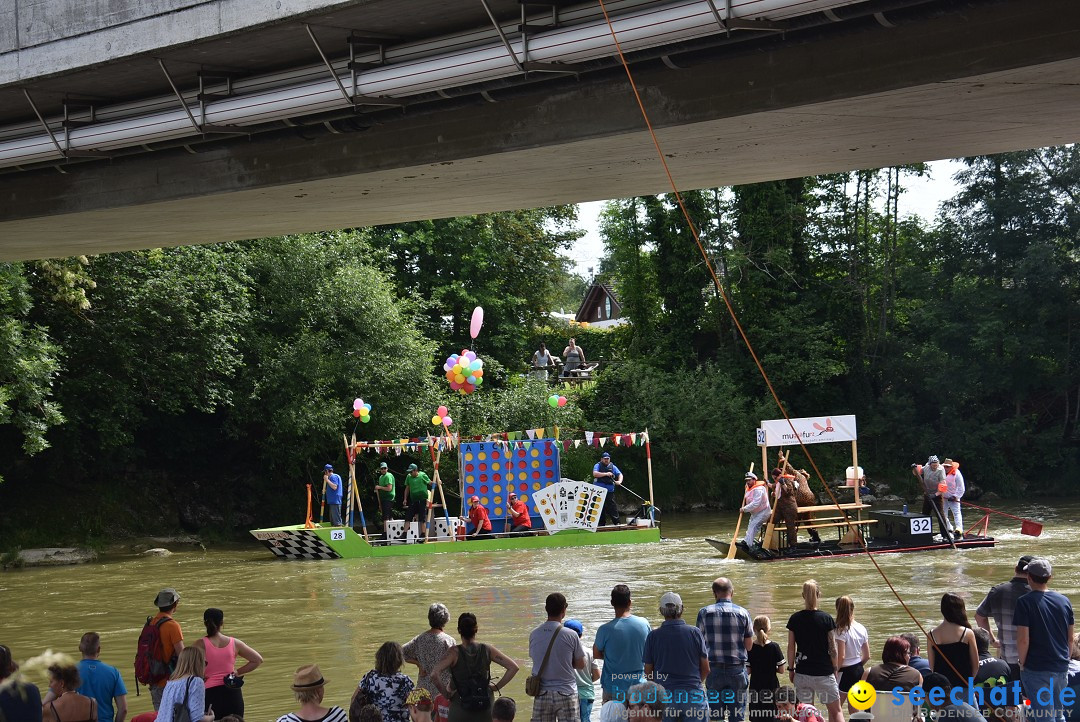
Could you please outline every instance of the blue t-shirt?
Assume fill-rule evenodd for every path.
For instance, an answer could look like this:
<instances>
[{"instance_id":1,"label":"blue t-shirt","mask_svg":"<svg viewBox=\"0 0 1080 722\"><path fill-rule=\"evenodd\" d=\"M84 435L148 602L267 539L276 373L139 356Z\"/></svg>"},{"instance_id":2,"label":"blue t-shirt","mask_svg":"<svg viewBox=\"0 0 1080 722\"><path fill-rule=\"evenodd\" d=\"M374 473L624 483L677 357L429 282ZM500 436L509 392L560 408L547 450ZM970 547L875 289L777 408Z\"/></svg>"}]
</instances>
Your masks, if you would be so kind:
<instances>
[{"instance_id":1,"label":"blue t-shirt","mask_svg":"<svg viewBox=\"0 0 1080 722\"><path fill-rule=\"evenodd\" d=\"M340 475L332 472L329 476L329 481L337 485L337 489L332 489L327 483L326 488L326 503L331 504L338 504L342 503L343 493L343 489Z\"/></svg>"},{"instance_id":2,"label":"blue t-shirt","mask_svg":"<svg viewBox=\"0 0 1080 722\"><path fill-rule=\"evenodd\" d=\"M603 654L603 664L601 682L603 690L618 700L625 699L625 694L628 689L642 680L644 672L642 657L646 639L651 631L649 623L643 618L631 615L614 619L598 627L594 647Z\"/></svg>"},{"instance_id":3,"label":"blue t-shirt","mask_svg":"<svg viewBox=\"0 0 1080 722\"><path fill-rule=\"evenodd\" d=\"M622 473L620 469L612 463L606 464L599 462L594 465L594 472L610 472L614 474L614 477L593 478L593 483L602 487L609 491L613 491L615 486L614 479L619 477Z\"/></svg>"},{"instance_id":4,"label":"blue t-shirt","mask_svg":"<svg viewBox=\"0 0 1080 722\"><path fill-rule=\"evenodd\" d=\"M1013 620L1015 627L1027 627L1029 631L1029 647L1024 667L1033 671L1067 673L1070 656L1070 640L1068 634L1068 626L1074 624L1074 614L1068 598L1058 592L1034 590L1017 598Z\"/></svg>"},{"instance_id":5,"label":"blue t-shirt","mask_svg":"<svg viewBox=\"0 0 1080 722\"><path fill-rule=\"evenodd\" d=\"M667 690L694 690L701 689L702 685L700 670L701 660L708 658L708 652L702 632L695 626L689 625L681 618L664 620L660 627L650 633L646 641L643 656L644 663L653 665L655 681Z\"/></svg>"},{"instance_id":6,"label":"blue t-shirt","mask_svg":"<svg viewBox=\"0 0 1080 722\"><path fill-rule=\"evenodd\" d=\"M127 694L126 688L118 670L114 667L98 660L84 659L77 664L81 683L77 689L78 693L96 699L98 704L98 722L112 722L114 715L113 698Z\"/></svg>"}]
</instances>

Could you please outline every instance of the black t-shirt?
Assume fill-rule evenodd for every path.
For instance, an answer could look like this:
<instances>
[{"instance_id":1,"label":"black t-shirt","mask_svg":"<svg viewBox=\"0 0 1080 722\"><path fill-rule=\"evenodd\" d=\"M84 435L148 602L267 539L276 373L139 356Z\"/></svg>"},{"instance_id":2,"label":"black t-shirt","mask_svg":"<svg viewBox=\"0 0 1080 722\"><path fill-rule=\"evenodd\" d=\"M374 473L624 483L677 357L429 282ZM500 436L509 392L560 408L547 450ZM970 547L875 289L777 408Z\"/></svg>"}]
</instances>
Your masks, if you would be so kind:
<instances>
[{"instance_id":1,"label":"black t-shirt","mask_svg":"<svg viewBox=\"0 0 1080 722\"><path fill-rule=\"evenodd\" d=\"M980 657L979 662L979 667L974 678L975 684L980 684L988 679L1003 677L1008 681L1011 676L1011 671L1009 665L1002 660L992 657Z\"/></svg>"},{"instance_id":2,"label":"black t-shirt","mask_svg":"<svg viewBox=\"0 0 1080 722\"><path fill-rule=\"evenodd\" d=\"M750 669L749 689L766 690L776 689L780 686L777 674L777 666L784 662L784 655L779 645L775 642L770 641L763 645L754 644L748 652L748 662Z\"/></svg>"},{"instance_id":3,"label":"black t-shirt","mask_svg":"<svg viewBox=\"0 0 1080 722\"><path fill-rule=\"evenodd\" d=\"M797 673L814 676L826 676L834 673L833 661L829 654L829 632L836 628L835 622L832 616L820 610L802 610L792 615L788 620L787 627L794 635L797 651L794 668Z\"/></svg>"}]
</instances>

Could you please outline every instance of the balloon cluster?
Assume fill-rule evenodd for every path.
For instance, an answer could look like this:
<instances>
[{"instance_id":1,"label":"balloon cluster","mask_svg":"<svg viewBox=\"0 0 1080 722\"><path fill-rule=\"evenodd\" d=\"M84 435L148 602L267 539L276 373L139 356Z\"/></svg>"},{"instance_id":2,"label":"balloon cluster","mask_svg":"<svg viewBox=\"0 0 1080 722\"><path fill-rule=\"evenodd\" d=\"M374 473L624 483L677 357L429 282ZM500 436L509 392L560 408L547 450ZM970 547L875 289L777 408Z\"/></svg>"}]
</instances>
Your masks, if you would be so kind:
<instances>
[{"instance_id":1,"label":"balloon cluster","mask_svg":"<svg viewBox=\"0 0 1080 722\"><path fill-rule=\"evenodd\" d=\"M547 398L548 404L553 408L560 408L566 405L567 401L566 397L559 395L553 394Z\"/></svg>"},{"instance_id":2,"label":"balloon cluster","mask_svg":"<svg viewBox=\"0 0 1080 722\"><path fill-rule=\"evenodd\" d=\"M360 419L361 422L365 423L369 423L371 419L371 405L364 402L361 398L356 398L353 403L353 416Z\"/></svg>"},{"instance_id":3,"label":"balloon cluster","mask_svg":"<svg viewBox=\"0 0 1080 722\"><path fill-rule=\"evenodd\" d=\"M433 416L431 420L432 424L436 426L442 426L448 428L453 422L452 418L448 415L448 410L446 406L439 406L436 415Z\"/></svg>"},{"instance_id":4,"label":"balloon cluster","mask_svg":"<svg viewBox=\"0 0 1080 722\"><path fill-rule=\"evenodd\" d=\"M477 357L473 351L464 350L459 354L453 354L447 358L444 364L444 369L451 388L463 395L470 394L483 383L483 361Z\"/></svg>"}]
</instances>

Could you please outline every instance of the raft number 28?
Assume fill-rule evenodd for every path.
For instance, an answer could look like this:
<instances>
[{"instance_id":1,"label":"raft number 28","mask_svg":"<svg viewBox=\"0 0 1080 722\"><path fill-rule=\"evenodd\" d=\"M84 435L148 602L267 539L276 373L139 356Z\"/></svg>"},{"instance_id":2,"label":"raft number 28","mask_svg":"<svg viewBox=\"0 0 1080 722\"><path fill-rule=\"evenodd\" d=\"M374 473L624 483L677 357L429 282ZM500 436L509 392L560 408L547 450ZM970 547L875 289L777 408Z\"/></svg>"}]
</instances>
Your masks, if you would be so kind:
<instances>
[{"instance_id":1,"label":"raft number 28","mask_svg":"<svg viewBox=\"0 0 1080 722\"><path fill-rule=\"evenodd\" d=\"M343 541L345 538L345 533L343 529L333 529L330 533L330 537L331 541ZM929 519L926 520L929 522Z\"/></svg>"},{"instance_id":2,"label":"raft number 28","mask_svg":"<svg viewBox=\"0 0 1080 722\"><path fill-rule=\"evenodd\" d=\"M912 535L921 534L927 534L932 533L931 521L930 517L918 517L910 519L910 532Z\"/></svg>"}]
</instances>

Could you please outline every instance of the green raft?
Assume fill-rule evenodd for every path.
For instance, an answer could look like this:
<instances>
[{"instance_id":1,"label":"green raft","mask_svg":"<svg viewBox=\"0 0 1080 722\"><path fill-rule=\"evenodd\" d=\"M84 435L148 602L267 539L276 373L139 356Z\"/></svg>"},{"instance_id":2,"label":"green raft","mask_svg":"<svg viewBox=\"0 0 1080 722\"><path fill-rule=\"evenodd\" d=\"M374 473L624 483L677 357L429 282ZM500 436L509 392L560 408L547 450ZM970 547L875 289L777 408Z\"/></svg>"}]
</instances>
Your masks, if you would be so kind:
<instances>
[{"instance_id":1,"label":"green raft","mask_svg":"<svg viewBox=\"0 0 1080 722\"><path fill-rule=\"evenodd\" d=\"M252 535L278 557L284 559L343 559L409 556L444 553L483 552L659 542L661 537L658 526L625 526L601 528L594 532L577 529L567 529L551 534L541 531L534 535L498 536L474 540L438 540L434 537L425 543L371 544L351 528L324 525L308 528L302 524L251 530Z\"/></svg>"}]
</instances>

